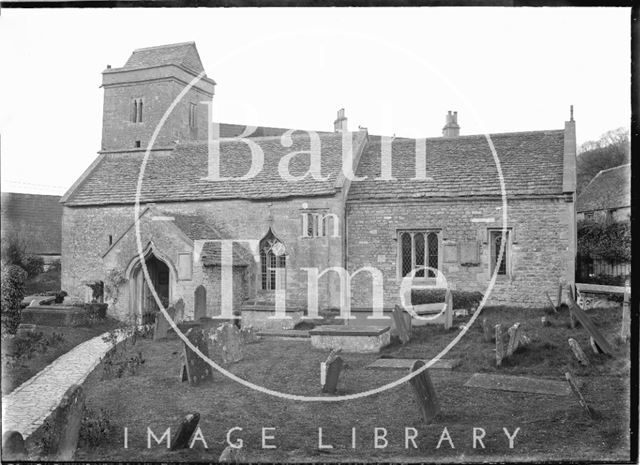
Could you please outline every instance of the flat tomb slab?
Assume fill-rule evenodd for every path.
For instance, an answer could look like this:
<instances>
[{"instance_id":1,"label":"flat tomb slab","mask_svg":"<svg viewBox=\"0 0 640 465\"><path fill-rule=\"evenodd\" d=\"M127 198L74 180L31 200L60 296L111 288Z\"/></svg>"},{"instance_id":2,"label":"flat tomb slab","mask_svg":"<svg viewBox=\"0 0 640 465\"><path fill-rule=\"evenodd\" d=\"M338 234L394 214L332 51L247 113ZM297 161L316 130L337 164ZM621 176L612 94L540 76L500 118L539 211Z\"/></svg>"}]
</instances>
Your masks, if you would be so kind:
<instances>
[{"instance_id":1,"label":"flat tomb slab","mask_svg":"<svg viewBox=\"0 0 640 465\"><path fill-rule=\"evenodd\" d=\"M258 336L267 337L299 338L297 339L305 338L309 338L310 336L308 330L295 330L262 330L257 333Z\"/></svg>"},{"instance_id":2,"label":"flat tomb slab","mask_svg":"<svg viewBox=\"0 0 640 465\"><path fill-rule=\"evenodd\" d=\"M309 331L310 336L319 335L328 335L351 336L377 336L385 333L390 330L390 326L372 326L374 325L360 326L328 325L324 325L315 328Z\"/></svg>"},{"instance_id":3,"label":"flat tomb slab","mask_svg":"<svg viewBox=\"0 0 640 465\"><path fill-rule=\"evenodd\" d=\"M21 313L21 322L27 324L32 324L44 326L77 326L85 324L87 319L87 313L84 307L56 305L38 305L24 308Z\"/></svg>"},{"instance_id":4,"label":"flat tomb slab","mask_svg":"<svg viewBox=\"0 0 640 465\"><path fill-rule=\"evenodd\" d=\"M416 361L421 359L411 359L389 358L381 358L366 366L366 368L371 369L402 370L407 370L411 368ZM429 369L436 369L451 370L460 365L460 359L440 359L433 364ZM426 364L429 360L421 360Z\"/></svg>"},{"instance_id":5,"label":"flat tomb slab","mask_svg":"<svg viewBox=\"0 0 640 465\"><path fill-rule=\"evenodd\" d=\"M319 349L340 349L344 352L361 353L377 353L384 347L390 343L391 332L389 326L382 327L372 326L362 326L358 327L346 326L328 326L324 325L313 329L309 331L312 346Z\"/></svg>"},{"instance_id":6,"label":"flat tomb slab","mask_svg":"<svg viewBox=\"0 0 640 465\"><path fill-rule=\"evenodd\" d=\"M480 373L476 373L463 385L467 387L474 387L488 389L551 395L560 396L571 396L572 392L569 384L565 381L559 381L535 378L503 375L495 375Z\"/></svg>"}]
</instances>

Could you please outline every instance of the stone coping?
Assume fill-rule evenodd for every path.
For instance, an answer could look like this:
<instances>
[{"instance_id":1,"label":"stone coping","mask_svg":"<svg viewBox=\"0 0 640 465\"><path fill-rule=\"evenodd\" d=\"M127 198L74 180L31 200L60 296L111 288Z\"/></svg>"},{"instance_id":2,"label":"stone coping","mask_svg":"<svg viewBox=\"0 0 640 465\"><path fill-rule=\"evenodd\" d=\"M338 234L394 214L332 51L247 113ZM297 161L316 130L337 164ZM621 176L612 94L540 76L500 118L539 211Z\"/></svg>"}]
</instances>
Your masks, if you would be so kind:
<instances>
[{"instance_id":1,"label":"stone coping","mask_svg":"<svg viewBox=\"0 0 640 465\"><path fill-rule=\"evenodd\" d=\"M257 336L274 337L282 337L305 338L309 338L310 336L308 330L262 330L257 332Z\"/></svg>"},{"instance_id":2,"label":"stone coping","mask_svg":"<svg viewBox=\"0 0 640 465\"><path fill-rule=\"evenodd\" d=\"M390 331L390 326L349 326L327 325L320 326L309 331L310 336L330 335L331 336L378 336Z\"/></svg>"}]
</instances>

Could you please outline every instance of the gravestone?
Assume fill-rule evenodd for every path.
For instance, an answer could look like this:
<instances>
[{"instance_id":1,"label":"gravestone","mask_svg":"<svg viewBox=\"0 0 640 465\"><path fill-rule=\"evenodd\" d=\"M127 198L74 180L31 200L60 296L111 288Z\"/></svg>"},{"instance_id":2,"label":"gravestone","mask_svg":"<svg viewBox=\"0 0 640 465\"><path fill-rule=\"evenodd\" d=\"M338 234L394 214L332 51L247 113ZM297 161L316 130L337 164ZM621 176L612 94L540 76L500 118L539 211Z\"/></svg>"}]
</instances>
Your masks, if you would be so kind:
<instances>
[{"instance_id":1,"label":"gravestone","mask_svg":"<svg viewBox=\"0 0 640 465\"><path fill-rule=\"evenodd\" d=\"M243 339L240 330L234 325L230 323L222 323L216 330L212 338L216 348L218 348L224 363L235 363L241 361L243 358Z\"/></svg>"},{"instance_id":2,"label":"gravestone","mask_svg":"<svg viewBox=\"0 0 640 465\"><path fill-rule=\"evenodd\" d=\"M494 326L495 330L495 336L496 366L501 366L504 355L503 330L502 324L498 324Z\"/></svg>"},{"instance_id":3,"label":"gravestone","mask_svg":"<svg viewBox=\"0 0 640 465\"><path fill-rule=\"evenodd\" d=\"M492 342L494 335L494 329L486 318L483 318L482 322L483 336L483 342L489 343Z\"/></svg>"},{"instance_id":4,"label":"gravestone","mask_svg":"<svg viewBox=\"0 0 640 465\"><path fill-rule=\"evenodd\" d=\"M576 303L571 295L569 296L570 302L570 311L588 332L592 336L600 350L607 355L613 355L613 348L599 331L591 320L581 308Z\"/></svg>"},{"instance_id":5,"label":"gravestone","mask_svg":"<svg viewBox=\"0 0 640 465\"><path fill-rule=\"evenodd\" d=\"M169 323L162 312L159 312L155 319L154 326L153 341L157 341L161 339L167 338L167 333L171 327ZM176 311L174 307L170 306L166 310L172 320L175 321L175 317Z\"/></svg>"},{"instance_id":6,"label":"gravestone","mask_svg":"<svg viewBox=\"0 0 640 465\"><path fill-rule=\"evenodd\" d=\"M447 287L445 298L445 305L444 326L445 330L451 329L453 325L453 303L452 294L449 287Z\"/></svg>"},{"instance_id":7,"label":"gravestone","mask_svg":"<svg viewBox=\"0 0 640 465\"><path fill-rule=\"evenodd\" d=\"M515 351L519 346L521 334L521 330L520 323L516 323L512 326L508 330L509 339L506 352L506 357L512 356Z\"/></svg>"},{"instance_id":8,"label":"gravestone","mask_svg":"<svg viewBox=\"0 0 640 465\"><path fill-rule=\"evenodd\" d=\"M577 341L573 338L569 338L568 343L571 349L575 356L578 360L581 365L587 366L589 365L589 361L581 347Z\"/></svg>"},{"instance_id":9,"label":"gravestone","mask_svg":"<svg viewBox=\"0 0 640 465\"><path fill-rule=\"evenodd\" d=\"M621 340L625 342L629 340L630 336L630 300L629 296L630 286L629 280L626 280L625 285L624 297L623 301L622 314L622 323L620 335Z\"/></svg>"},{"instance_id":10,"label":"gravestone","mask_svg":"<svg viewBox=\"0 0 640 465\"><path fill-rule=\"evenodd\" d=\"M194 296L194 319L197 320L201 318L206 317L206 290L204 286L200 285L195 289Z\"/></svg>"},{"instance_id":11,"label":"gravestone","mask_svg":"<svg viewBox=\"0 0 640 465\"><path fill-rule=\"evenodd\" d=\"M592 418L592 410L587 403L580 391L571 373L567 372L566 371L565 375L567 382L568 382L572 392L577 399L580 404L587 414L590 419Z\"/></svg>"},{"instance_id":12,"label":"gravestone","mask_svg":"<svg viewBox=\"0 0 640 465\"><path fill-rule=\"evenodd\" d=\"M190 385L197 385L206 380L210 380L213 376L211 367L195 352L185 343L183 343L184 348L183 357L184 363L181 370L181 380L184 381L185 375ZM208 350L207 341L201 329L197 328L192 328L186 334L187 339L204 355L208 355Z\"/></svg>"},{"instance_id":13,"label":"gravestone","mask_svg":"<svg viewBox=\"0 0 640 465\"><path fill-rule=\"evenodd\" d=\"M597 344L592 336L590 336L589 340L592 350L595 354L599 354L603 353L603 352Z\"/></svg>"},{"instance_id":14,"label":"gravestone","mask_svg":"<svg viewBox=\"0 0 640 465\"><path fill-rule=\"evenodd\" d=\"M194 433L198 425L200 417L199 413L189 413L182 421L178 428L175 437L171 441L171 451L175 450L188 448L190 445L190 440Z\"/></svg>"},{"instance_id":15,"label":"gravestone","mask_svg":"<svg viewBox=\"0 0 640 465\"><path fill-rule=\"evenodd\" d=\"M421 410L423 418L426 424L431 423L433 419L437 416L440 411L440 407L435 390L427 370L424 370L419 374L411 378L409 381ZM426 364L422 361L418 360L413 365L410 371L412 373L418 370Z\"/></svg>"},{"instance_id":16,"label":"gravestone","mask_svg":"<svg viewBox=\"0 0 640 465\"><path fill-rule=\"evenodd\" d=\"M26 460L28 455L23 437L19 432L11 430L5 432L2 437L2 459L5 461Z\"/></svg>"},{"instance_id":17,"label":"gravestone","mask_svg":"<svg viewBox=\"0 0 640 465\"><path fill-rule=\"evenodd\" d=\"M409 342L411 335L411 329L407 327L405 317L404 319L403 311L400 306L396 305L395 306L392 314L396 329L402 344Z\"/></svg>"},{"instance_id":18,"label":"gravestone","mask_svg":"<svg viewBox=\"0 0 640 465\"><path fill-rule=\"evenodd\" d=\"M175 309L175 314L174 321L176 324L181 323L184 321L184 316L185 306L184 302L182 298L179 298L175 303L173 306Z\"/></svg>"},{"instance_id":19,"label":"gravestone","mask_svg":"<svg viewBox=\"0 0 640 465\"><path fill-rule=\"evenodd\" d=\"M340 347L331 350L325 362L321 362L320 370L322 391L325 392L334 393L337 387L338 378L343 365L343 361L338 355L341 351ZM341 361L336 362L337 358Z\"/></svg>"}]
</instances>

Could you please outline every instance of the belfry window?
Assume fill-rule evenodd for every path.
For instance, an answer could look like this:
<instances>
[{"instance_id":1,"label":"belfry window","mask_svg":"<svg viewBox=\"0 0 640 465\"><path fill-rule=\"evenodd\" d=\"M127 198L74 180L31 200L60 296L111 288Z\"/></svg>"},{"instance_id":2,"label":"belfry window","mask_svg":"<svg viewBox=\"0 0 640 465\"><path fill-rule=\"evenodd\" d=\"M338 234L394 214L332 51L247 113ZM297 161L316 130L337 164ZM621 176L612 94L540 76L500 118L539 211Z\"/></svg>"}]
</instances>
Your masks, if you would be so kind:
<instances>
[{"instance_id":1,"label":"belfry window","mask_svg":"<svg viewBox=\"0 0 640 465\"><path fill-rule=\"evenodd\" d=\"M132 99L131 116L131 122L135 123L139 123L143 121L143 98Z\"/></svg>"}]
</instances>

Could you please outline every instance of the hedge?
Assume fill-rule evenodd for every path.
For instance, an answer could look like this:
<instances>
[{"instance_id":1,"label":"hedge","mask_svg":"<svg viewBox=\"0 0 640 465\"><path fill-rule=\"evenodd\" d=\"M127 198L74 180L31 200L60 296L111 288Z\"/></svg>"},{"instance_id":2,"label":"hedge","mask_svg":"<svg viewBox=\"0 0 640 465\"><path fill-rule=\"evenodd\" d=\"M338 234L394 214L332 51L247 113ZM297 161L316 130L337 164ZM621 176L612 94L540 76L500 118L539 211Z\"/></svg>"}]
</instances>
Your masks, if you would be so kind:
<instances>
[{"instance_id":1,"label":"hedge","mask_svg":"<svg viewBox=\"0 0 640 465\"><path fill-rule=\"evenodd\" d=\"M584 220L578 222L578 227L577 231L578 239L578 254L583 257L607 259L613 261L630 261L631 257L631 235L630 222L600 222L592 220Z\"/></svg>"},{"instance_id":2,"label":"hedge","mask_svg":"<svg viewBox=\"0 0 640 465\"><path fill-rule=\"evenodd\" d=\"M479 303L483 298L483 294L479 292L456 290L451 290L454 309L469 309L473 307L477 307ZM446 293L446 289L412 289L412 304L415 305L444 302Z\"/></svg>"},{"instance_id":3,"label":"hedge","mask_svg":"<svg viewBox=\"0 0 640 465\"><path fill-rule=\"evenodd\" d=\"M3 330L11 334L15 333L20 322L21 304L25 294L25 284L27 272L18 265L8 265L2 262L1 269L1 286L0 311Z\"/></svg>"}]
</instances>

